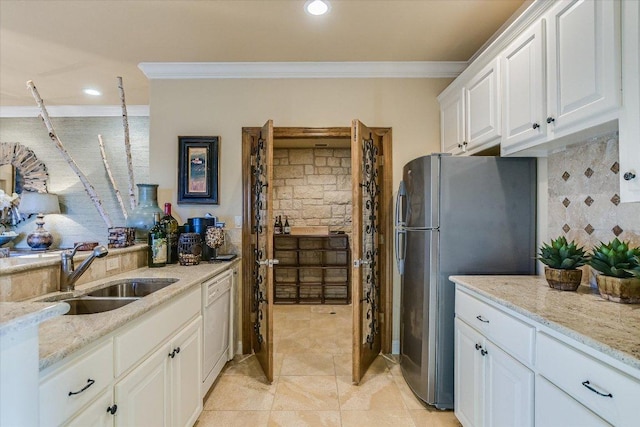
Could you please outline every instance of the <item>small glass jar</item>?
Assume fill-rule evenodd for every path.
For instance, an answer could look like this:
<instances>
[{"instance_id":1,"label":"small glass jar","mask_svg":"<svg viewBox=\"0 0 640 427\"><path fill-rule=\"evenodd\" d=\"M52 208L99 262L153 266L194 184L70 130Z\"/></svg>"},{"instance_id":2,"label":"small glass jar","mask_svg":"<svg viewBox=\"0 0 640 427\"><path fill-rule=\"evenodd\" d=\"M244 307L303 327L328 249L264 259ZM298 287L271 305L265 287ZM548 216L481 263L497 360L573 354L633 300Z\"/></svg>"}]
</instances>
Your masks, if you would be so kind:
<instances>
[{"instance_id":1,"label":"small glass jar","mask_svg":"<svg viewBox=\"0 0 640 427\"><path fill-rule=\"evenodd\" d=\"M178 248L178 257L180 265L196 265L200 263L202 250L201 237L199 233L183 233L179 235Z\"/></svg>"}]
</instances>

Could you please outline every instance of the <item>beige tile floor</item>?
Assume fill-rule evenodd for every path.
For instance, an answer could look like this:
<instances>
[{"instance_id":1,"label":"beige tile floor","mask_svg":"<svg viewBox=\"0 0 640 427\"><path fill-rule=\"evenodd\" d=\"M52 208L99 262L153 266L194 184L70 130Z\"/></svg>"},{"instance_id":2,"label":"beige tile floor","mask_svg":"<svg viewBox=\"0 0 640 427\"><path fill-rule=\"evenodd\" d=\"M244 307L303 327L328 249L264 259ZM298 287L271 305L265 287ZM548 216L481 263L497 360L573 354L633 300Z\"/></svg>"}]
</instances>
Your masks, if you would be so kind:
<instances>
[{"instance_id":1,"label":"beige tile floor","mask_svg":"<svg viewBox=\"0 0 640 427\"><path fill-rule=\"evenodd\" d=\"M238 356L225 367L205 402L204 410L196 424L197 427L233 427L292 426L353 427L367 426L420 427L459 427L459 423L451 411L440 411L424 405L414 396L406 384L393 357L378 357L358 386L351 383L351 306L297 305L277 305L274 311L274 383L268 384L256 359L252 356Z\"/></svg>"}]
</instances>

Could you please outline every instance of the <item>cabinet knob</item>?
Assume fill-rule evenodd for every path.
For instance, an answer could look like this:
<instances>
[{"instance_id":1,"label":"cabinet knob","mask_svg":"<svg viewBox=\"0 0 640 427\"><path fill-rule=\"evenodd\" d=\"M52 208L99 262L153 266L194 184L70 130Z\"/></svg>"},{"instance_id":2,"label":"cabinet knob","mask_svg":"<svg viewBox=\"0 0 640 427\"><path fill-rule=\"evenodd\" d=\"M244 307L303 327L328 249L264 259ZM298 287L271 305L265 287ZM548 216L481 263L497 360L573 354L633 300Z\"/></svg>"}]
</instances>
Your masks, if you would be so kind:
<instances>
[{"instance_id":1,"label":"cabinet knob","mask_svg":"<svg viewBox=\"0 0 640 427\"><path fill-rule=\"evenodd\" d=\"M533 123L532 127L534 130L540 128L540 125L537 123Z\"/></svg>"},{"instance_id":2,"label":"cabinet knob","mask_svg":"<svg viewBox=\"0 0 640 427\"><path fill-rule=\"evenodd\" d=\"M636 174L632 172L626 172L623 176L624 180L629 181L634 180L632 179L636 178Z\"/></svg>"},{"instance_id":3,"label":"cabinet knob","mask_svg":"<svg viewBox=\"0 0 640 427\"><path fill-rule=\"evenodd\" d=\"M486 356L484 355L488 354L488 351L487 351L483 349L480 350L482 356Z\"/></svg>"},{"instance_id":4,"label":"cabinet knob","mask_svg":"<svg viewBox=\"0 0 640 427\"><path fill-rule=\"evenodd\" d=\"M555 123L555 118L554 118L550 116L548 118L547 116L546 122L549 124L553 123L554 121Z\"/></svg>"},{"instance_id":5,"label":"cabinet knob","mask_svg":"<svg viewBox=\"0 0 640 427\"><path fill-rule=\"evenodd\" d=\"M475 345L475 349L478 350L479 350L483 347L482 346L476 343Z\"/></svg>"},{"instance_id":6,"label":"cabinet knob","mask_svg":"<svg viewBox=\"0 0 640 427\"><path fill-rule=\"evenodd\" d=\"M115 403L114 405L107 408L106 412L112 414L110 415L114 415L116 413L117 409L117 405Z\"/></svg>"}]
</instances>

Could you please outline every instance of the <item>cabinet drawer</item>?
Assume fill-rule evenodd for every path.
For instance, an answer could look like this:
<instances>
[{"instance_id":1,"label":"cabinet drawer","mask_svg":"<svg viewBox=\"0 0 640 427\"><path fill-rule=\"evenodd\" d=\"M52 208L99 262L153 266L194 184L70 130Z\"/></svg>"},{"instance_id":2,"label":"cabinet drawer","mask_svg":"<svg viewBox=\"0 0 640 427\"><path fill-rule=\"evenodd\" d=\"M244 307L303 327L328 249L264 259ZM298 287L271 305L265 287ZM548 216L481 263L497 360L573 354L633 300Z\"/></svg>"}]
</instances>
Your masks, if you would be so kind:
<instances>
[{"instance_id":1,"label":"cabinet drawer","mask_svg":"<svg viewBox=\"0 0 640 427\"><path fill-rule=\"evenodd\" d=\"M506 351L515 358L528 365L533 364L533 346L535 334L535 328L511 316L506 313L483 302L463 292L456 291L455 315L479 331L486 337Z\"/></svg>"},{"instance_id":2,"label":"cabinet drawer","mask_svg":"<svg viewBox=\"0 0 640 427\"><path fill-rule=\"evenodd\" d=\"M39 388L40 410L40 420L43 425L58 425L74 414L98 395L107 387L111 385L114 376L113 367L113 341L109 339L88 353L66 363L60 369L55 371L41 383Z\"/></svg>"},{"instance_id":3,"label":"cabinet drawer","mask_svg":"<svg viewBox=\"0 0 640 427\"><path fill-rule=\"evenodd\" d=\"M114 337L115 345L115 374L117 378L169 337L181 326L200 313L201 309L201 289L196 287L174 302L168 302L164 308L160 308L138 320L135 324L124 328L123 332Z\"/></svg>"},{"instance_id":4,"label":"cabinet drawer","mask_svg":"<svg viewBox=\"0 0 640 427\"><path fill-rule=\"evenodd\" d=\"M537 342L537 366L540 374L610 423L620 426L635 424L640 417L640 405L638 405L638 396L640 396L640 382L588 355L543 333L538 333Z\"/></svg>"}]
</instances>

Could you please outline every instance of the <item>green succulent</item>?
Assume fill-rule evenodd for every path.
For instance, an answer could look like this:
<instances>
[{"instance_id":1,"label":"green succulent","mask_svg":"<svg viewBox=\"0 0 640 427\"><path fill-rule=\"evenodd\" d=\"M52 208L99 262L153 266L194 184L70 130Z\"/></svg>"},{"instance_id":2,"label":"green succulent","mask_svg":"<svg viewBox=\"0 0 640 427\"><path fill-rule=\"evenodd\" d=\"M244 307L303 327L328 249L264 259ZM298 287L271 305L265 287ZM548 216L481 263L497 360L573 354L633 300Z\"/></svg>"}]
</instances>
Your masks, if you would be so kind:
<instances>
[{"instance_id":1,"label":"green succulent","mask_svg":"<svg viewBox=\"0 0 640 427\"><path fill-rule=\"evenodd\" d=\"M629 248L629 242L621 242L617 238L606 244L602 243L593 250L589 265L604 275L621 278L633 277L637 275L640 276L640 265L639 261L640 253L640 248Z\"/></svg>"},{"instance_id":2,"label":"green succulent","mask_svg":"<svg viewBox=\"0 0 640 427\"><path fill-rule=\"evenodd\" d=\"M635 266L630 269L625 270L632 275L634 277L640 278L640 256L636 256L632 258L635 265Z\"/></svg>"},{"instance_id":3,"label":"green succulent","mask_svg":"<svg viewBox=\"0 0 640 427\"><path fill-rule=\"evenodd\" d=\"M570 270L575 269L586 264L589 259L585 252L583 247L578 247L573 240L569 244L563 235L554 240L552 239L550 245L545 243L540 247L539 257L537 259L546 265L552 268Z\"/></svg>"}]
</instances>

